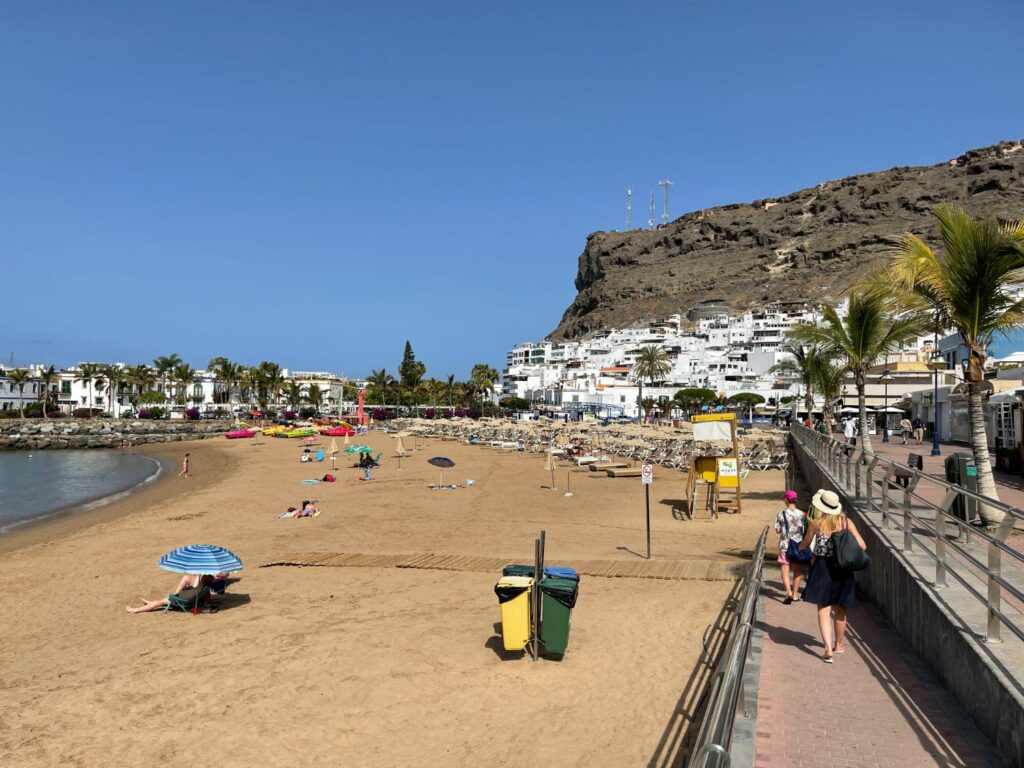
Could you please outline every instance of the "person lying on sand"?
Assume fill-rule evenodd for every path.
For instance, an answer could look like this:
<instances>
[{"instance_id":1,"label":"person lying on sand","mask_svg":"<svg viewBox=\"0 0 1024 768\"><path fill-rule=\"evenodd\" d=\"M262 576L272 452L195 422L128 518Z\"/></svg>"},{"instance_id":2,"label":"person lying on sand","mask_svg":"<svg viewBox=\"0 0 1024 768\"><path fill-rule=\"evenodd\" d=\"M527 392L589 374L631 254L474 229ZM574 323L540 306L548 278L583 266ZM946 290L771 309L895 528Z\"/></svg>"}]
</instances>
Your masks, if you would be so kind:
<instances>
[{"instance_id":1,"label":"person lying on sand","mask_svg":"<svg viewBox=\"0 0 1024 768\"><path fill-rule=\"evenodd\" d=\"M200 590L204 587L212 585L214 582L225 578L228 574L222 573L215 576L190 574L183 575L175 591L171 595L182 597L189 597L183 593L187 590ZM162 610L169 604L169 596L161 599L151 600L141 598L143 605L134 607L126 606L126 611L132 614Z\"/></svg>"},{"instance_id":2,"label":"person lying on sand","mask_svg":"<svg viewBox=\"0 0 1024 768\"><path fill-rule=\"evenodd\" d=\"M317 515L319 511L316 505L316 500L303 500L299 510L294 513L293 517L312 517Z\"/></svg>"}]
</instances>

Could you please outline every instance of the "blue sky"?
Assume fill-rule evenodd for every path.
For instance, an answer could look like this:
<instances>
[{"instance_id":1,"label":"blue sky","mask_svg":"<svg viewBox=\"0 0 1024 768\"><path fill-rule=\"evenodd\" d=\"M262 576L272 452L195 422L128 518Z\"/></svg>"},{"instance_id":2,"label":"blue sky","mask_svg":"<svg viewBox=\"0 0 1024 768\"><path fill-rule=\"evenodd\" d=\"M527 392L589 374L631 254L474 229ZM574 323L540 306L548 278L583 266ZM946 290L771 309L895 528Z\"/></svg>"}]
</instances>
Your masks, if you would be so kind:
<instances>
[{"instance_id":1,"label":"blue sky","mask_svg":"<svg viewBox=\"0 0 1024 768\"><path fill-rule=\"evenodd\" d=\"M662 178L673 179L671 213L780 194L848 174L945 160L973 148L1024 135L1024 103L1018 98L1024 3L1006 2L583 2L256 2L5 2L0 4L0 262L5 289L0 351L3 361L67 364L86 359L138 363L176 351L197 367L218 354L250 365L267 358L294 369L329 369L355 375L397 366L407 337L433 376L466 375L475 361L501 366L508 346L548 334L573 298L576 261L588 232L624 226L624 187L634 188L634 223L644 218L644 200Z\"/></svg>"}]
</instances>

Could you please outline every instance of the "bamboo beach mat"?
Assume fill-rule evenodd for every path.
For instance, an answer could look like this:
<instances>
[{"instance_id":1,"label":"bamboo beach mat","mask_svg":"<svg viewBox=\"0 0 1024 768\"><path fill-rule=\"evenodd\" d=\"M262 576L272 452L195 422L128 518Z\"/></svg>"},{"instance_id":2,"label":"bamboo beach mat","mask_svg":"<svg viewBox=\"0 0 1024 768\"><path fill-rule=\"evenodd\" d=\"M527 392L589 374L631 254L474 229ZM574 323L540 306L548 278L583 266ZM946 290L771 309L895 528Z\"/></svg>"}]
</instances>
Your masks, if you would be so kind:
<instances>
[{"instance_id":1,"label":"bamboo beach mat","mask_svg":"<svg viewBox=\"0 0 1024 768\"><path fill-rule=\"evenodd\" d=\"M332 552L305 552L261 564L262 566L397 568L478 572L500 572L505 565L517 562L515 558L503 558L427 553L390 555ZM743 576L750 565L745 561L693 559L689 560L618 560L614 561L592 560L570 561L567 565L574 568L580 575L611 578L638 578L674 580L732 581Z\"/></svg>"}]
</instances>

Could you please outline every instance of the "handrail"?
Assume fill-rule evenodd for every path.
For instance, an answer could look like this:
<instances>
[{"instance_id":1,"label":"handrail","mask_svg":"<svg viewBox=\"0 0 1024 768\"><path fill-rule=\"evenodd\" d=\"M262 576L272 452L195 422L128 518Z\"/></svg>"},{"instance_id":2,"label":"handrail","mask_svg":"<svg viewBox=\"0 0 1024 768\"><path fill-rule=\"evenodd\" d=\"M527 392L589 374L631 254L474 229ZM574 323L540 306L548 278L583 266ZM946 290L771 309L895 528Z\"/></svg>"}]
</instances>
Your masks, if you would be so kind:
<instances>
[{"instance_id":1,"label":"handrail","mask_svg":"<svg viewBox=\"0 0 1024 768\"><path fill-rule=\"evenodd\" d=\"M948 575L986 610L987 620L984 635L987 642L1000 642L1003 626L1019 639L1024 640L1024 552L1006 543L1007 536L1018 521L1024 521L1024 510L974 492L895 461L836 440L799 424L793 424L792 434L795 445L809 456L836 487L845 493L865 512L880 513L882 530L898 524L902 529L902 551L923 553L936 564L932 588L945 588ZM951 511L958 506L966 511L968 505L1002 511L1004 519L992 532L976 527ZM922 488L928 488L943 497L939 502L928 499ZM908 481L903 489L892 485L897 473ZM1011 616L1005 611L1004 600L1021 615ZM974 536L981 540L984 550L970 547ZM1004 566L1012 567L1017 583L1012 583ZM957 535L951 538L947 534L949 524L954 524ZM959 616L959 620L968 626L967 618Z\"/></svg>"},{"instance_id":2,"label":"handrail","mask_svg":"<svg viewBox=\"0 0 1024 768\"><path fill-rule=\"evenodd\" d=\"M731 765L730 748L734 723L741 708L745 708L744 673L749 654L750 640L755 618L757 601L763 585L763 571L768 531L766 526L756 544L749 569L736 601L736 618L725 642L718 663L708 684L708 702L688 768L723 768Z\"/></svg>"}]
</instances>

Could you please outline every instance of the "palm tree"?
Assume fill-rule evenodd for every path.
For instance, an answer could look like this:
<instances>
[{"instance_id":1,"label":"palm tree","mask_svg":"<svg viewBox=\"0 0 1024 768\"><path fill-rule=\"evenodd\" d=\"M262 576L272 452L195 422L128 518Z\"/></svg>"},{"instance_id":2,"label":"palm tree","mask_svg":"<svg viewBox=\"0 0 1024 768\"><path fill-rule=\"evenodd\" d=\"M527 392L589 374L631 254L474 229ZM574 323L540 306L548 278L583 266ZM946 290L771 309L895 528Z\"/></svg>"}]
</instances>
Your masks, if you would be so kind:
<instances>
[{"instance_id":1,"label":"palm tree","mask_svg":"<svg viewBox=\"0 0 1024 768\"><path fill-rule=\"evenodd\" d=\"M643 403L643 379L648 378L652 386L655 380L663 377L671 371L672 366L664 349L659 346L651 344L642 348L633 367L633 373L637 378L639 384L638 403ZM645 416L644 421L646 421L646 414L651 409L645 409Z\"/></svg>"},{"instance_id":2,"label":"palm tree","mask_svg":"<svg viewBox=\"0 0 1024 768\"><path fill-rule=\"evenodd\" d=\"M136 394L130 397L130 401L133 407L137 407L138 396L150 389L156 383L156 375L153 370L147 365L137 365L129 368L126 374L126 380L134 389Z\"/></svg>"},{"instance_id":3,"label":"palm tree","mask_svg":"<svg viewBox=\"0 0 1024 768\"><path fill-rule=\"evenodd\" d=\"M196 371L187 363L182 362L175 366L172 372L172 378L176 386L176 395L175 400L181 405L185 405L188 399L187 390L188 386L194 382L196 377Z\"/></svg>"},{"instance_id":4,"label":"palm tree","mask_svg":"<svg viewBox=\"0 0 1024 768\"><path fill-rule=\"evenodd\" d=\"M853 374L858 396L859 423L862 445L865 451L873 452L866 419L865 389L867 374L871 366L883 361L906 342L920 334L924 328L921 318L915 315L896 316L889 311L891 304L878 294L869 292L850 295L847 314L841 319L833 306L823 309L823 324L800 323L792 328L789 335L797 342L808 345L819 345L821 353L842 358L845 368Z\"/></svg>"},{"instance_id":5,"label":"palm tree","mask_svg":"<svg viewBox=\"0 0 1024 768\"><path fill-rule=\"evenodd\" d=\"M262 381L260 370L255 367L246 367L240 373L239 378L240 386L246 390L248 401L250 408L254 407L257 401Z\"/></svg>"},{"instance_id":6,"label":"palm tree","mask_svg":"<svg viewBox=\"0 0 1024 768\"><path fill-rule=\"evenodd\" d=\"M302 386L296 382L292 381L286 384L283 390L283 394L286 402L292 410L297 410L304 397L304 391Z\"/></svg>"},{"instance_id":7,"label":"palm tree","mask_svg":"<svg viewBox=\"0 0 1024 768\"><path fill-rule=\"evenodd\" d=\"M124 381L125 375L124 371L120 367L113 365L105 365L101 370L101 375L107 380L108 397L111 415L115 417L118 415L115 407L119 392L120 383Z\"/></svg>"},{"instance_id":8,"label":"palm tree","mask_svg":"<svg viewBox=\"0 0 1024 768\"><path fill-rule=\"evenodd\" d=\"M170 375L174 368L182 363L182 360L176 352L171 355L158 357L154 361L154 366L157 372L157 375L163 385L163 389L167 401L171 401L170 390Z\"/></svg>"},{"instance_id":9,"label":"palm tree","mask_svg":"<svg viewBox=\"0 0 1024 768\"><path fill-rule=\"evenodd\" d=\"M375 389L380 399L381 406L386 407L385 399L387 390L395 381L394 377L382 368L373 370L367 380Z\"/></svg>"},{"instance_id":10,"label":"palm tree","mask_svg":"<svg viewBox=\"0 0 1024 768\"><path fill-rule=\"evenodd\" d=\"M318 413L320 412L323 405L323 392L318 384L314 383L309 385L306 394L306 399L310 406L312 408Z\"/></svg>"},{"instance_id":11,"label":"palm tree","mask_svg":"<svg viewBox=\"0 0 1024 768\"><path fill-rule=\"evenodd\" d=\"M94 381L99 376L99 366L89 363L84 363L79 366L78 374L74 381L79 381L88 387L88 405L90 418L92 415L93 400L92 395L92 389Z\"/></svg>"},{"instance_id":12,"label":"palm tree","mask_svg":"<svg viewBox=\"0 0 1024 768\"><path fill-rule=\"evenodd\" d=\"M6 373L7 377L13 385L18 387L19 391L20 418L24 419L24 407L23 396L25 386L31 378L29 371L24 369L15 369Z\"/></svg>"},{"instance_id":13,"label":"palm tree","mask_svg":"<svg viewBox=\"0 0 1024 768\"><path fill-rule=\"evenodd\" d=\"M281 368L277 363L269 361L263 361L258 365L261 384L267 397L267 401L271 403L276 403L280 400L281 392L285 383L285 378Z\"/></svg>"},{"instance_id":14,"label":"palm tree","mask_svg":"<svg viewBox=\"0 0 1024 768\"><path fill-rule=\"evenodd\" d=\"M817 388L817 373L820 367L828 363L828 356L823 353L819 345L806 346L793 338L792 334L787 334L787 341L779 348L780 352L788 354L789 357L774 365L768 371L772 373L781 373L799 381L804 389L804 397L805 407L809 417L813 409L814 403L814 393Z\"/></svg>"},{"instance_id":15,"label":"palm tree","mask_svg":"<svg viewBox=\"0 0 1024 768\"><path fill-rule=\"evenodd\" d=\"M477 384L477 393L480 395L483 408L483 400L488 394L493 392L495 383L499 380L500 376L497 370L485 363L479 363L473 366L471 373L471 380Z\"/></svg>"},{"instance_id":16,"label":"palm tree","mask_svg":"<svg viewBox=\"0 0 1024 768\"><path fill-rule=\"evenodd\" d=\"M55 366L51 365L40 370L38 376L41 388L41 399L43 403L42 413L44 420L47 418L47 411L49 404L51 393L51 385L57 378L57 372Z\"/></svg>"},{"instance_id":17,"label":"palm tree","mask_svg":"<svg viewBox=\"0 0 1024 768\"><path fill-rule=\"evenodd\" d=\"M813 371L813 381L815 389L823 398L823 417L826 424L831 425L833 417L833 408L841 393L845 376L847 372L845 365L835 359L831 359L824 355L817 355Z\"/></svg>"},{"instance_id":18,"label":"palm tree","mask_svg":"<svg viewBox=\"0 0 1024 768\"><path fill-rule=\"evenodd\" d=\"M456 386L456 379L454 374L448 374L445 385L449 408L454 408L454 404L453 402Z\"/></svg>"},{"instance_id":19,"label":"palm tree","mask_svg":"<svg viewBox=\"0 0 1024 768\"><path fill-rule=\"evenodd\" d=\"M207 365L207 371L213 375L215 395L214 402L219 402L217 395L217 383L224 383L228 393L228 399L230 400L230 381L235 366L225 357L219 356L210 359Z\"/></svg>"},{"instance_id":20,"label":"palm tree","mask_svg":"<svg viewBox=\"0 0 1024 768\"><path fill-rule=\"evenodd\" d=\"M638 401L643 412L644 419L646 420L651 411L657 406L657 401L653 398L649 397Z\"/></svg>"},{"instance_id":21,"label":"palm tree","mask_svg":"<svg viewBox=\"0 0 1024 768\"><path fill-rule=\"evenodd\" d=\"M957 331L969 353L963 372L968 392L969 424L972 450L977 468L979 494L999 499L991 468L980 387L990 344L995 334L1024 326L1024 301L1017 301L1006 289L1024 278L1024 220L1011 224L1000 225L994 218L975 219L958 206L940 205L935 210L943 250L938 254L920 238L909 234L902 240L891 267L868 282L884 286L909 310L929 310L938 322ZM982 505L981 514L986 523L999 522L1005 514L990 506Z\"/></svg>"}]
</instances>

